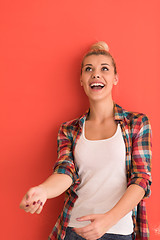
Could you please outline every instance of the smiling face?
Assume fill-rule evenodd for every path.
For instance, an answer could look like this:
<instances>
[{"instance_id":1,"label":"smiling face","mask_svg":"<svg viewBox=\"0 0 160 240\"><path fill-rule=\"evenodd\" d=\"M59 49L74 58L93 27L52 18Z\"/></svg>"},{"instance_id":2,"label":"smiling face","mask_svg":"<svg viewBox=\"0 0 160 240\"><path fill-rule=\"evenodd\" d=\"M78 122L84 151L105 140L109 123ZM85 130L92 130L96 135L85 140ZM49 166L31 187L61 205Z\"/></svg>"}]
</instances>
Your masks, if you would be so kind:
<instances>
[{"instance_id":1,"label":"smiling face","mask_svg":"<svg viewBox=\"0 0 160 240\"><path fill-rule=\"evenodd\" d=\"M82 72L80 80L81 86L83 86L84 90L86 94L89 98L91 100L100 100L105 99L109 97L112 97L112 88L114 84L116 85L118 81L118 77L115 73L114 71L114 67L112 62L111 57L104 55L90 55L85 58L83 64Z\"/></svg>"}]
</instances>

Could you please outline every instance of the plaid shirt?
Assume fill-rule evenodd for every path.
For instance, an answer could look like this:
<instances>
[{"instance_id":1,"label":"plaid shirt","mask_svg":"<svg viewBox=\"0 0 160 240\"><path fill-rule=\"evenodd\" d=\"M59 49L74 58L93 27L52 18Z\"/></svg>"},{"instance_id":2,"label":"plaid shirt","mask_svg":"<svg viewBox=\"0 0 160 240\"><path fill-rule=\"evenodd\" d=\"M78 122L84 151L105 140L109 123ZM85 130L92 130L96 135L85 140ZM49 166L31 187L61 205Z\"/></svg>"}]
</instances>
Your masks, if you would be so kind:
<instances>
[{"instance_id":1,"label":"plaid shirt","mask_svg":"<svg viewBox=\"0 0 160 240\"><path fill-rule=\"evenodd\" d=\"M152 181L151 174L152 143L152 132L150 122L147 116L143 113L133 112L127 111L120 106L114 102L114 119L117 123L120 123L122 133L126 148L126 173L128 186L132 184L136 184L142 187L145 191L144 197L137 206L132 210L133 216L134 231L133 235L133 239L149 240L149 231L145 203L145 199L150 196L150 186ZM80 183L80 179L78 175L78 168L74 160L74 150L77 142L82 132L82 127L85 120L89 114L90 110L89 108L81 117L70 121L64 122L60 127L58 134L57 142L58 146L57 152L58 154L58 158L54 166L54 173L65 174L69 175L72 178L73 182L71 186L65 193L65 198L64 207L48 239L49 240L63 240L65 236L66 229L70 219L71 211L73 207L75 202L78 197L76 193L77 188Z\"/></svg>"}]
</instances>

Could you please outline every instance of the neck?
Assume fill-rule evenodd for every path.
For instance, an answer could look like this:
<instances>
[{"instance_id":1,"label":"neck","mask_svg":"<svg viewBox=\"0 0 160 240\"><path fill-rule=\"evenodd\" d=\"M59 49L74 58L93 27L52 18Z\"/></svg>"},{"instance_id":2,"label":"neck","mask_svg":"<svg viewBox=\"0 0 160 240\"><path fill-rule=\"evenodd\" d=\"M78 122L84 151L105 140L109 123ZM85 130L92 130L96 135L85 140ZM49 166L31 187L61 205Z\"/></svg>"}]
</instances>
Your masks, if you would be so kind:
<instances>
[{"instance_id":1,"label":"neck","mask_svg":"<svg viewBox=\"0 0 160 240\"><path fill-rule=\"evenodd\" d=\"M100 123L102 123L104 120L109 119L114 117L114 103L112 98L110 98L100 101L94 101L90 100L89 103L90 101L90 113L88 119L89 120L95 121Z\"/></svg>"}]
</instances>

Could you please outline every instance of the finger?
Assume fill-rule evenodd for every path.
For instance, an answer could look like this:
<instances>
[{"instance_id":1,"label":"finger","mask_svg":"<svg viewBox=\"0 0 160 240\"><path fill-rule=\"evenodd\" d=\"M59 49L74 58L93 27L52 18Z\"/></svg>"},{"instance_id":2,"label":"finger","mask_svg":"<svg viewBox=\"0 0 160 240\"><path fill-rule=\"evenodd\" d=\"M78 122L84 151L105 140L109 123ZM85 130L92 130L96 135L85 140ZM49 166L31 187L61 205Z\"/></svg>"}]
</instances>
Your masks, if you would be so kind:
<instances>
[{"instance_id":1,"label":"finger","mask_svg":"<svg viewBox=\"0 0 160 240\"><path fill-rule=\"evenodd\" d=\"M90 240L96 240L100 238L100 236L98 236L94 230L93 228L91 231L78 233L78 235L79 235L85 239Z\"/></svg>"},{"instance_id":2,"label":"finger","mask_svg":"<svg viewBox=\"0 0 160 240\"><path fill-rule=\"evenodd\" d=\"M21 202L19 206L21 209L25 209L26 205L29 206L29 202L26 201L26 195L25 195Z\"/></svg>"},{"instance_id":3,"label":"finger","mask_svg":"<svg viewBox=\"0 0 160 240\"><path fill-rule=\"evenodd\" d=\"M25 196L26 198L26 202L29 203L29 202L34 200L31 198L33 198L35 194L35 188L32 188L30 189L29 190L26 194Z\"/></svg>"},{"instance_id":4,"label":"finger","mask_svg":"<svg viewBox=\"0 0 160 240\"><path fill-rule=\"evenodd\" d=\"M94 231L92 231L82 234L82 237L88 240L96 240L100 238L98 235L96 235Z\"/></svg>"},{"instance_id":5,"label":"finger","mask_svg":"<svg viewBox=\"0 0 160 240\"><path fill-rule=\"evenodd\" d=\"M40 202L39 206L35 213L40 214L43 208L43 204L44 203Z\"/></svg>"},{"instance_id":6,"label":"finger","mask_svg":"<svg viewBox=\"0 0 160 240\"><path fill-rule=\"evenodd\" d=\"M89 232L93 230L92 224L90 224L86 226L81 228L73 228L76 233L79 234L83 234Z\"/></svg>"},{"instance_id":7,"label":"finger","mask_svg":"<svg viewBox=\"0 0 160 240\"><path fill-rule=\"evenodd\" d=\"M88 240L94 240L101 239L94 236L96 235L93 235L89 237L82 237Z\"/></svg>"},{"instance_id":8,"label":"finger","mask_svg":"<svg viewBox=\"0 0 160 240\"><path fill-rule=\"evenodd\" d=\"M44 205L42 201L39 200L37 201L38 202L34 201L32 207L31 205L30 212L31 214L35 213L39 214L42 210L43 209L43 205Z\"/></svg>"},{"instance_id":9,"label":"finger","mask_svg":"<svg viewBox=\"0 0 160 240\"><path fill-rule=\"evenodd\" d=\"M30 207L27 207L30 205L26 205L24 208L25 213L26 212L30 212Z\"/></svg>"},{"instance_id":10,"label":"finger","mask_svg":"<svg viewBox=\"0 0 160 240\"><path fill-rule=\"evenodd\" d=\"M34 201L30 206L29 211L31 214L35 213L39 207L39 203L38 205L37 201Z\"/></svg>"},{"instance_id":11,"label":"finger","mask_svg":"<svg viewBox=\"0 0 160 240\"><path fill-rule=\"evenodd\" d=\"M24 204L26 205L22 208L27 212L29 212L33 209L32 204ZM35 203L34 202L34 204L35 204Z\"/></svg>"},{"instance_id":12,"label":"finger","mask_svg":"<svg viewBox=\"0 0 160 240\"><path fill-rule=\"evenodd\" d=\"M26 204L24 208L25 211L27 212L31 212L33 210L34 206L33 204L33 207L31 202L30 204ZM35 205L35 202L34 203Z\"/></svg>"},{"instance_id":13,"label":"finger","mask_svg":"<svg viewBox=\"0 0 160 240\"><path fill-rule=\"evenodd\" d=\"M31 200L33 201L28 204L27 203L24 210L27 212L30 212L32 214L37 210L41 201L36 199L35 197L30 200L31 202Z\"/></svg>"},{"instance_id":14,"label":"finger","mask_svg":"<svg viewBox=\"0 0 160 240\"><path fill-rule=\"evenodd\" d=\"M28 196L28 192L23 198L19 206L21 209L25 209L27 205L27 208L29 206L31 202L30 203L31 199L31 197L29 194Z\"/></svg>"},{"instance_id":15,"label":"finger","mask_svg":"<svg viewBox=\"0 0 160 240\"><path fill-rule=\"evenodd\" d=\"M95 216L93 215L86 215L88 216L83 216L75 219L78 221L91 221L95 219Z\"/></svg>"},{"instance_id":16,"label":"finger","mask_svg":"<svg viewBox=\"0 0 160 240\"><path fill-rule=\"evenodd\" d=\"M24 209L26 205L26 202L23 198L19 206L21 209Z\"/></svg>"},{"instance_id":17,"label":"finger","mask_svg":"<svg viewBox=\"0 0 160 240\"><path fill-rule=\"evenodd\" d=\"M40 202L38 194L34 194L36 193L32 191L33 192L28 192L27 194L27 198L26 203L27 205L31 205L32 207L32 203L34 206L38 201L39 200Z\"/></svg>"}]
</instances>

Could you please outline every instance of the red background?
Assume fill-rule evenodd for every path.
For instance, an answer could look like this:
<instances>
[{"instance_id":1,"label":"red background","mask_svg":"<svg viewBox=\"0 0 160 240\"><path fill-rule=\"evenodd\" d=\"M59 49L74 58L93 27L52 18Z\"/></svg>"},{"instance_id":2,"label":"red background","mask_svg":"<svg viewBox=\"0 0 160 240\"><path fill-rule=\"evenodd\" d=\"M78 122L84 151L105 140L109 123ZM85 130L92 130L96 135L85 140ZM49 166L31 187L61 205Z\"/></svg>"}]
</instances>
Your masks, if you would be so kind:
<instances>
[{"instance_id":1,"label":"red background","mask_svg":"<svg viewBox=\"0 0 160 240\"><path fill-rule=\"evenodd\" d=\"M22 1L18 0L12 1L5 0L0 2L1 38L0 42L1 62L0 102L1 106L0 130L1 134L0 187L1 224L0 239L5 240L13 239L18 240L43 240L47 238L53 227L63 205L63 196L47 201L42 213L38 215L27 214L18 207L23 196L30 187L40 184L52 173L52 168L57 156L56 142L59 127L62 122L78 117L88 108L88 100L79 84L80 67L82 56L91 44L102 39L107 42L116 61L119 75L119 82L113 91L113 98L116 102L127 110L143 112L150 118L153 134L153 166L152 170L153 180L151 197L147 201L147 208L152 240L160 239L160 224L159 183L160 179L159 170L160 166L159 159L159 108L158 104L160 85L159 81L160 69L159 65L160 45L160 19L159 15L160 2L155 0L98 0L85 0L77 1L73 0L51 1L34 0Z\"/></svg>"}]
</instances>

